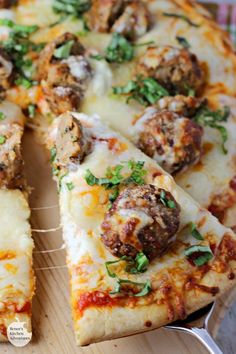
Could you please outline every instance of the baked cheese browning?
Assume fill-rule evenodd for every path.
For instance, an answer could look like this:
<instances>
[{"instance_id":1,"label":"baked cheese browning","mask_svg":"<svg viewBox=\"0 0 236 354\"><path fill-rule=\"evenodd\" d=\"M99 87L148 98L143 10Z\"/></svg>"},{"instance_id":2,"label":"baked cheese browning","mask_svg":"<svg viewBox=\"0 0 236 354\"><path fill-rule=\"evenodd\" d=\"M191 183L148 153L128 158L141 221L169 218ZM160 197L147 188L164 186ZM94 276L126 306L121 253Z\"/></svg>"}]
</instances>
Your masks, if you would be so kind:
<instances>
[{"instance_id":1,"label":"baked cheese browning","mask_svg":"<svg viewBox=\"0 0 236 354\"><path fill-rule=\"evenodd\" d=\"M150 26L150 15L148 10L146 6L142 1L138 0L93 0L91 8L85 16L87 20L90 29L96 32L114 32L119 33L130 39L134 40L141 36L145 34Z\"/></svg>"},{"instance_id":2,"label":"baked cheese browning","mask_svg":"<svg viewBox=\"0 0 236 354\"><path fill-rule=\"evenodd\" d=\"M211 202L208 208L209 211L220 220L221 223L224 223L226 215L228 209L232 208L235 205L236 201L236 176L234 176L229 183L228 188L224 191L220 193L215 195L211 201Z\"/></svg>"},{"instance_id":3,"label":"baked cheese browning","mask_svg":"<svg viewBox=\"0 0 236 354\"><path fill-rule=\"evenodd\" d=\"M155 105L155 107L161 110L165 110L177 113L178 115L189 118L194 116L201 107L206 104L206 99L200 99L195 97L189 96L177 95L175 96L169 96L161 98Z\"/></svg>"},{"instance_id":4,"label":"baked cheese browning","mask_svg":"<svg viewBox=\"0 0 236 354\"><path fill-rule=\"evenodd\" d=\"M42 52L39 59L38 74L39 78L42 82L43 91L46 99L52 112L56 114L60 114L70 110L76 110L79 108L87 83L91 76L91 68L85 56L85 50L78 40L76 36L70 33L64 33L46 46Z\"/></svg>"},{"instance_id":5,"label":"baked cheese browning","mask_svg":"<svg viewBox=\"0 0 236 354\"><path fill-rule=\"evenodd\" d=\"M0 126L0 188L13 189L21 189L21 190L25 188L25 183L23 175L23 162L21 152L21 141L23 130L19 125L15 124L5 124Z\"/></svg>"},{"instance_id":6,"label":"baked cheese browning","mask_svg":"<svg viewBox=\"0 0 236 354\"><path fill-rule=\"evenodd\" d=\"M172 94L181 94L188 95L191 91L199 94L205 82L205 75L195 54L191 53L188 49L169 46L160 46L158 47L149 47L139 61L137 67L137 71L138 75L143 75L146 77L151 77L155 79Z\"/></svg>"},{"instance_id":7,"label":"baked cheese browning","mask_svg":"<svg viewBox=\"0 0 236 354\"><path fill-rule=\"evenodd\" d=\"M164 169L170 173L174 173L180 171L189 166L195 163L200 159L203 131L201 126L189 119L167 110L160 111L152 107L150 107L145 110L143 114L136 123L138 134L137 146L145 153L156 160Z\"/></svg>"},{"instance_id":8,"label":"baked cheese browning","mask_svg":"<svg viewBox=\"0 0 236 354\"><path fill-rule=\"evenodd\" d=\"M10 8L12 6L16 4L17 0L0 0L0 9L6 8Z\"/></svg>"},{"instance_id":9,"label":"baked cheese browning","mask_svg":"<svg viewBox=\"0 0 236 354\"><path fill-rule=\"evenodd\" d=\"M54 165L61 170L66 169L75 164L81 163L88 149L87 142L84 136L82 126L79 120L75 118L68 112L68 113L63 114L58 125L57 133L55 142L56 156L54 160Z\"/></svg>"},{"instance_id":10,"label":"baked cheese browning","mask_svg":"<svg viewBox=\"0 0 236 354\"><path fill-rule=\"evenodd\" d=\"M129 187L123 191L115 201L111 209L106 214L102 226L102 239L105 245L113 255L119 257L126 256L135 257L139 252L143 252L149 259L153 259L161 255L167 251L171 243L175 241L176 234L179 227L179 220L180 208L174 198L170 193L151 185L145 185L141 186ZM166 204L163 204L163 200L166 200Z\"/></svg>"}]
</instances>

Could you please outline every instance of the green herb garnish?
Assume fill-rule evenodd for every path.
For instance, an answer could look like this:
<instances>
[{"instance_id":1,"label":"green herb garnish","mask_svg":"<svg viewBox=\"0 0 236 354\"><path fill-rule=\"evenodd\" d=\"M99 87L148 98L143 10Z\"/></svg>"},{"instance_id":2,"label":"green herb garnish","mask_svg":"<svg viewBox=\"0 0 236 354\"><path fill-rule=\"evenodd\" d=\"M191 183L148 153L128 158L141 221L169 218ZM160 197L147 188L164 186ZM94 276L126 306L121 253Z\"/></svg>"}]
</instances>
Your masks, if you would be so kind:
<instances>
[{"instance_id":1,"label":"green herb garnish","mask_svg":"<svg viewBox=\"0 0 236 354\"><path fill-rule=\"evenodd\" d=\"M191 47L189 43L186 38L179 36L177 36L176 39L181 46L186 49L189 49Z\"/></svg>"},{"instance_id":2,"label":"green herb garnish","mask_svg":"<svg viewBox=\"0 0 236 354\"><path fill-rule=\"evenodd\" d=\"M67 59L70 55L71 50L74 44L74 40L71 40L67 42L54 50L54 54L53 54L55 58L60 59Z\"/></svg>"},{"instance_id":3,"label":"green herb garnish","mask_svg":"<svg viewBox=\"0 0 236 354\"><path fill-rule=\"evenodd\" d=\"M67 184L66 182L67 189L70 191L74 189L74 184L72 182L68 182Z\"/></svg>"},{"instance_id":4,"label":"green herb garnish","mask_svg":"<svg viewBox=\"0 0 236 354\"><path fill-rule=\"evenodd\" d=\"M118 190L119 185L125 185L133 183L134 184L141 185L145 184L144 176L145 176L147 172L144 168L144 162L142 161L135 162L133 159L129 161L124 163L116 166L112 168L108 167L106 171L105 177L98 178L89 170L86 171L85 178L87 184L91 186L98 185L105 187L105 189L112 189L109 199L110 203L113 203L119 195L119 188ZM126 164L130 170L130 174L127 178L120 173L124 168Z\"/></svg>"},{"instance_id":5,"label":"green herb garnish","mask_svg":"<svg viewBox=\"0 0 236 354\"><path fill-rule=\"evenodd\" d=\"M10 27L11 31L8 38L2 41L1 45L10 57L13 64L16 70L17 74L16 85L22 85L27 88L31 87L34 83L31 77L34 69L32 61L25 56L31 51L39 52L43 48L44 44L42 43L36 44L29 40L29 36L33 33L38 30L38 26L34 25L30 26L22 25L16 25L13 21L6 19L0 19L0 25L4 25Z\"/></svg>"},{"instance_id":6,"label":"green herb garnish","mask_svg":"<svg viewBox=\"0 0 236 354\"><path fill-rule=\"evenodd\" d=\"M117 282L114 290L109 293L111 294L115 294L122 293L126 294L130 296L139 297L145 296L150 293L151 289L152 290L150 281L149 280L144 283L134 282L127 279L123 279L117 278ZM136 287L140 287L141 289L138 293L134 294L132 292L128 292L123 288L122 290L122 285L135 285Z\"/></svg>"},{"instance_id":7,"label":"green herb garnish","mask_svg":"<svg viewBox=\"0 0 236 354\"><path fill-rule=\"evenodd\" d=\"M116 32L112 34L112 38L110 43L106 49L105 54L104 56L99 54L97 55L91 55L90 57L93 59L100 60L104 59L111 63L118 63L120 64L125 62L130 61L134 58L135 51L135 47L139 47L148 45L153 43L155 42L151 41L144 43L134 44L128 41L125 37L120 34Z\"/></svg>"},{"instance_id":8,"label":"green herb garnish","mask_svg":"<svg viewBox=\"0 0 236 354\"><path fill-rule=\"evenodd\" d=\"M54 148L51 148L50 153L50 161L51 163L55 161L56 156L57 152L56 147L52 147Z\"/></svg>"},{"instance_id":9,"label":"green herb garnish","mask_svg":"<svg viewBox=\"0 0 236 354\"><path fill-rule=\"evenodd\" d=\"M106 269L108 274L111 278L115 278L117 281L116 285L113 291L110 292L110 294L125 293L127 292L122 289L122 285L127 284L136 285L134 286L141 287L141 291L135 294L131 293L128 294L130 295L138 297L144 296L146 295L152 290L151 287L150 281L148 281L144 283L134 282L127 279L122 279L118 277L116 273L111 271L109 267L111 265L118 263L122 261L127 261L128 265L127 265L125 270L130 273L134 274L146 272L149 262L146 256L141 252L136 255L136 257L134 261L131 257L124 256L117 260L113 261L109 261L105 263ZM133 270L135 269L136 271Z\"/></svg>"},{"instance_id":10,"label":"green herb garnish","mask_svg":"<svg viewBox=\"0 0 236 354\"><path fill-rule=\"evenodd\" d=\"M192 221L190 224L191 235L196 239L199 240L203 240L204 238L201 234L197 229L196 223L195 225Z\"/></svg>"},{"instance_id":11,"label":"green herb garnish","mask_svg":"<svg viewBox=\"0 0 236 354\"><path fill-rule=\"evenodd\" d=\"M226 128L219 123L224 122L226 122L230 114L230 110L228 106L225 106L223 110L219 109L220 110L214 111L210 110L207 106L200 108L197 113L193 119L199 124L213 128L218 130L221 136L222 142L222 150L225 155L227 153L227 149L225 148L225 144L228 138L228 133Z\"/></svg>"},{"instance_id":12,"label":"green herb garnish","mask_svg":"<svg viewBox=\"0 0 236 354\"><path fill-rule=\"evenodd\" d=\"M113 87L113 93L116 95L125 95L129 94L127 100L128 103L132 99L137 101L141 104L145 106L151 105L157 102L161 98L170 95L168 91L158 83L155 79L151 78L143 78L139 77L135 80L129 81L126 86L120 87Z\"/></svg>"},{"instance_id":13,"label":"green herb garnish","mask_svg":"<svg viewBox=\"0 0 236 354\"><path fill-rule=\"evenodd\" d=\"M6 137L2 135L0 135L0 145L4 144L6 140Z\"/></svg>"},{"instance_id":14,"label":"green herb garnish","mask_svg":"<svg viewBox=\"0 0 236 354\"><path fill-rule=\"evenodd\" d=\"M166 194L167 193L163 190L161 190L160 195L160 200L164 206L168 207L169 208L174 209L176 206L173 200L167 199Z\"/></svg>"},{"instance_id":15,"label":"green herb garnish","mask_svg":"<svg viewBox=\"0 0 236 354\"><path fill-rule=\"evenodd\" d=\"M36 105L34 104L29 104L27 109L28 111L28 115L30 118L34 118L35 117L36 109Z\"/></svg>"},{"instance_id":16,"label":"green herb garnish","mask_svg":"<svg viewBox=\"0 0 236 354\"><path fill-rule=\"evenodd\" d=\"M197 266L201 266L205 264L214 257L214 256L209 246L196 245L188 248L184 251L185 256L188 257L193 257L192 259L193 263ZM193 256L196 255L196 257Z\"/></svg>"},{"instance_id":17,"label":"green herb garnish","mask_svg":"<svg viewBox=\"0 0 236 354\"><path fill-rule=\"evenodd\" d=\"M112 38L112 39L109 45L106 49L105 59L109 62L124 63L122 62L130 61L133 59L134 55L134 48L132 44L124 37L121 34L117 33L113 33Z\"/></svg>"},{"instance_id":18,"label":"green herb garnish","mask_svg":"<svg viewBox=\"0 0 236 354\"><path fill-rule=\"evenodd\" d=\"M78 17L85 12L88 11L91 5L91 0L54 0L53 3L53 10L57 13L63 13L69 15L74 15L72 16Z\"/></svg>"},{"instance_id":19,"label":"green herb garnish","mask_svg":"<svg viewBox=\"0 0 236 354\"><path fill-rule=\"evenodd\" d=\"M170 17L178 18L184 21L189 24L189 25L197 28L200 27L200 24L197 24L193 22L186 16L181 14L171 13L163 12L163 16Z\"/></svg>"},{"instance_id":20,"label":"green herb garnish","mask_svg":"<svg viewBox=\"0 0 236 354\"><path fill-rule=\"evenodd\" d=\"M0 112L0 121L6 119L6 115L2 112Z\"/></svg>"}]
</instances>

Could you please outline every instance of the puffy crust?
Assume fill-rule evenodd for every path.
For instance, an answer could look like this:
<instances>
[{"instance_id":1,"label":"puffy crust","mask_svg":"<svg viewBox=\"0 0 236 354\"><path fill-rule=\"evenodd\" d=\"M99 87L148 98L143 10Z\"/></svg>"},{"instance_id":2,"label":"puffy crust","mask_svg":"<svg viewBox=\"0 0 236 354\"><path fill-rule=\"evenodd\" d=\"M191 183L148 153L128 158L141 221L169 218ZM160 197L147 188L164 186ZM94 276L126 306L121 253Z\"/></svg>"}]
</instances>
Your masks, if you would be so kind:
<instances>
[{"instance_id":1,"label":"puffy crust","mask_svg":"<svg viewBox=\"0 0 236 354\"><path fill-rule=\"evenodd\" d=\"M137 66L137 74L155 78L158 82L168 89L172 94L188 94L189 90L193 88L198 94L203 85L205 80L204 74L197 59L197 56L186 49L182 49L169 46L162 46L158 47L149 47L143 56L141 57Z\"/></svg>"},{"instance_id":2,"label":"puffy crust","mask_svg":"<svg viewBox=\"0 0 236 354\"><path fill-rule=\"evenodd\" d=\"M118 196L112 207L106 214L102 226L103 233L102 239L106 247L110 250L112 254L119 257L124 256L128 256L135 257L137 253L142 251L145 255L151 259L161 255L168 250L169 246L175 241L175 236L179 227L179 223L180 208L172 195L168 192L157 188L153 185L146 185L142 186L128 187ZM163 204L161 200L161 193L164 193L165 199L174 203L174 207L171 208Z\"/></svg>"},{"instance_id":3,"label":"puffy crust","mask_svg":"<svg viewBox=\"0 0 236 354\"><path fill-rule=\"evenodd\" d=\"M201 155L201 144L203 132L202 127L189 119L178 115L176 113L164 110L162 112L152 108L147 108L144 112L137 124L139 125L139 136L137 144L139 148L149 156L155 159L164 169L170 173L177 172L197 162Z\"/></svg>"},{"instance_id":4,"label":"puffy crust","mask_svg":"<svg viewBox=\"0 0 236 354\"><path fill-rule=\"evenodd\" d=\"M176 309L176 303L179 301L177 295L174 302L173 298L173 306L168 307L170 303L159 303L144 305L132 306L114 306L101 308L89 308L84 312L82 317L79 317L74 313L76 338L77 344L82 346L101 341L123 337L129 335L140 333L155 329L163 326L180 318L176 312L170 322L169 315L170 307ZM219 292L214 295L203 290L195 288L189 290L185 292L184 301L186 316L209 304L228 290L236 283L233 279L230 283L227 274L217 274L212 270L204 277L204 283L209 288L218 288ZM234 263L234 272L236 269Z\"/></svg>"},{"instance_id":5,"label":"puffy crust","mask_svg":"<svg viewBox=\"0 0 236 354\"><path fill-rule=\"evenodd\" d=\"M90 10L86 16L90 28L95 31L102 32L118 32L131 39L135 39L143 35L147 32L149 26L150 20L150 16L146 6L142 1L136 0L132 0L128 1L124 0L94 0L92 6Z\"/></svg>"}]
</instances>

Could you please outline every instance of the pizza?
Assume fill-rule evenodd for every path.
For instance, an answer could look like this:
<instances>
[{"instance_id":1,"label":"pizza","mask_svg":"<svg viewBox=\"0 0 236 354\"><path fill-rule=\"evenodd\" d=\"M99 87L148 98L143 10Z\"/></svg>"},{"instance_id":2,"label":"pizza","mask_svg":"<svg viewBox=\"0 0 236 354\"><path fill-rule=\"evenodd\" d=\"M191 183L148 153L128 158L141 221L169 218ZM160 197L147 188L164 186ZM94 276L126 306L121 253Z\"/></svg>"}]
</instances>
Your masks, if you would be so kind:
<instances>
[{"instance_id":1,"label":"pizza","mask_svg":"<svg viewBox=\"0 0 236 354\"><path fill-rule=\"evenodd\" d=\"M0 78L1 98L20 107L28 117L28 124L50 149L54 177L57 181L59 191L63 234L68 252L68 266L71 278L72 307L77 341L80 345L131 334L158 327L185 316L208 303L234 284L235 260L235 234L226 226L235 227L236 181L235 173L236 61L234 49L226 33L219 29L207 11L194 1L180 0L95 0L91 1L55 0L0 1L0 59L2 74Z\"/></svg>"},{"instance_id":2,"label":"pizza","mask_svg":"<svg viewBox=\"0 0 236 354\"><path fill-rule=\"evenodd\" d=\"M168 174L153 160L136 148L128 140L102 124L99 116L88 116L82 113L66 112L54 121L48 140L51 148L53 171L58 183L63 234L68 253L67 260L70 276L72 309L77 343L82 345L132 334L159 327L177 319L184 319L187 315L211 302L235 283L236 257L236 237L232 230L220 224L218 220L196 202L176 184L173 178Z\"/></svg>"},{"instance_id":3,"label":"pizza","mask_svg":"<svg viewBox=\"0 0 236 354\"><path fill-rule=\"evenodd\" d=\"M12 103L4 101L0 103L1 118L0 127L0 220L1 228L0 249L0 341L7 341L7 327L15 322L24 322L26 330L31 331L31 304L34 291L34 278L32 266L32 259L33 241L31 237L31 230L29 222L30 212L27 199L27 188L23 174L23 162L21 154L21 140L23 132L24 117L19 107Z\"/></svg>"}]
</instances>

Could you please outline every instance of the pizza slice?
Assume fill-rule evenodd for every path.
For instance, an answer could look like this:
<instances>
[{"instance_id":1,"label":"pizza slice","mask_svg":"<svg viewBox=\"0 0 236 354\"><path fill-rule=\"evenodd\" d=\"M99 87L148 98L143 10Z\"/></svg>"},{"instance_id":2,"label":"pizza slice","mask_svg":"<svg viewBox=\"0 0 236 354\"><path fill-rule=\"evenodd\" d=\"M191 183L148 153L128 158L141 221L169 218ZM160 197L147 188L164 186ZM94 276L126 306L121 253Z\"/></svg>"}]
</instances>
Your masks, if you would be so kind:
<instances>
[{"instance_id":1,"label":"pizza slice","mask_svg":"<svg viewBox=\"0 0 236 354\"><path fill-rule=\"evenodd\" d=\"M0 102L0 211L0 223L1 227L0 238L0 341L8 341L7 330L9 325L15 322L23 322L26 329L31 333L31 303L34 292L35 281L32 266L32 259L33 241L31 237L31 230L29 221L30 213L27 198L27 188L23 174L23 162L21 154L21 142L23 131L24 117L19 107L7 101Z\"/></svg>"},{"instance_id":2,"label":"pizza slice","mask_svg":"<svg viewBox=\"0 0 236 354\"><path fill-rule=\"evenodd\" d=\"M83 345L124 336L156 328L178 319L184 319L187 315L211 302L218 296L235 284L236 258L236 238L232 230L220 224L218 220L196 202L174 182L173 178L168 174L154 161L131 144L128 140L101 123L99 117L67 112L53 122L48 140L51 150L51 158L54 175L58 183L60 198L61 220L63 227L63 235L67 250L67 261L70 275L72 308L77 344Z\"/></svg>"}]
</instances>

